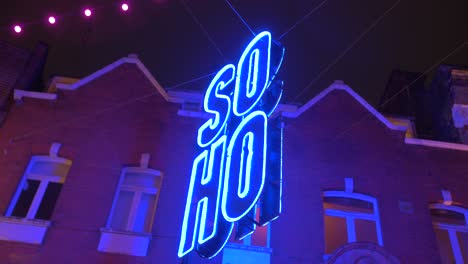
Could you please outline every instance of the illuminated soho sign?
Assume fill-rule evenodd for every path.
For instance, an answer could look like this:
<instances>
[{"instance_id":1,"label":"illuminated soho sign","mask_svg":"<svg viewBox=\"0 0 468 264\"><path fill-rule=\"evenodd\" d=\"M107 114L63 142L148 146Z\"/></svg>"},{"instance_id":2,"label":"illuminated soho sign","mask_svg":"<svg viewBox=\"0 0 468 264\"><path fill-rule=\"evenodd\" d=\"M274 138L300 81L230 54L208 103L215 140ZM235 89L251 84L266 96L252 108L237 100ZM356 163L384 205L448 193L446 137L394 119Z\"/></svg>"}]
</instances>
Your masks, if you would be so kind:
<instances>
[{"instance_id":1,"label":"illuminated soho sign","mask_svg":"<svg viewBox=\"0 0 468 264\"><path fill-rule=\"evenodd\" d=\"M278 217L281 211L282 165L282 125L279 117L275 118L271 117L282 96L282 82L275 77L280 67L284 52L282 47L273 43L269 32L261 32L250 42L241 56L237 66L230 64L223 67L212 80L205 94L203 108L211 117L198 130L197 142L200 152L193 162L189 188L186 202L178 255L182 257L195 249L201 257L213 257L222 250L236 225L236 238L241 239L252 233L257 225L264 225Z\"/></svg>"}]
</instances>

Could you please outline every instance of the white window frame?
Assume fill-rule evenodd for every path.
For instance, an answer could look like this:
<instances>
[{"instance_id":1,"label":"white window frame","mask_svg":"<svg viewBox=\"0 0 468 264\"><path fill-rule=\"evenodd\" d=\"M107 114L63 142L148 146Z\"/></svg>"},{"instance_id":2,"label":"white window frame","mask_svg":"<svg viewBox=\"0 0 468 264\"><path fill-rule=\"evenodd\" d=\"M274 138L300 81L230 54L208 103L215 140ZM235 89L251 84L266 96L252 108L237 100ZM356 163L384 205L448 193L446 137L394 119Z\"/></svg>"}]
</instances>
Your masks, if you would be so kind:
<instances>
[{"instance_id":1,"label":"white window frame","mask_svg":"<svg viewBox=\"0 0 468 264\"><path fill-rule=\"evenodd\" d=\"M14 209L17 203L22 191L26 185L28 179L41 181L32 201L26 216L25 219L35 219L38 210L48 185L51 182L64 183L68 174L68 173L62 177L42 174L30 173L30 172L34 165L38 162L46 162L63 164L71 168L72 161L64 158L58 157L55 155L50 156L33 156L30 161L15 192L7 210L4 216L11 217Z\"/></svg>"},{"instance_id":2,"label":"white window frame","mask_svg":"<svg viewBox=\"0 0 468 264\"><path fill-rule=\"evenodd\" d=\"M373 204L373 213L368 213L348 212L335 209L324 209L324 214L327 216L345 218L346 222L347 231L348 243L356 242L356 236L355 225L354 220L359 219L365 220L374 221L376 225L376 231L378 243L380 246L384 246L382 232L377 199L371 196L365 195L363 194L345 191L323 191L323 198L329 197L346 198L359 200L367 202Z\"/></svg>"},{"instance_id":3,"label":"white window frame","mask_svg":"<svg viewBox=\"0 0 468 264\"><path fill-rule=\"evenodd\" d=\"M152 188L144 187L140 187L122 184L126 174L134 173L149 174L153 175L157 177L161 177L160 182L162 182L162 174L160 171L148 168L140 167L127 167L122 170L117 188L113 198L113 202L106 224L106 229L112 230L111 225L120 191L128 191L134 193L129 215L127 221L127 225L125 230L117 230L127 232L141 233L133 231L137 212L141 197L143 193L151 194L155 195L155 199L154 208L150 211L153 212L150 219L150 223L149 230L142 232L145 234L150 234L151 232L152 226L156 212L160 191L157 187Z\"/></svg>"},{"instance_id":4,"label":"white window frame","mask_svg":"<svg viewBox=\"0 0 468 264\"><path fill-rule=\"evenodd\" d=\"M437 222L433 222L434 228L447 231L448 233L452 249L452 252L456 263L464 263L462 252L460 248L460 244L458 240L457 233L458 232L468 233L468 209L453 205L451 201L444 201L448 204L431 204L429 207L430 210L445 210L455 212L464 215L465 221L465 225L460 225Z\"/></svg>"}]
</instances>

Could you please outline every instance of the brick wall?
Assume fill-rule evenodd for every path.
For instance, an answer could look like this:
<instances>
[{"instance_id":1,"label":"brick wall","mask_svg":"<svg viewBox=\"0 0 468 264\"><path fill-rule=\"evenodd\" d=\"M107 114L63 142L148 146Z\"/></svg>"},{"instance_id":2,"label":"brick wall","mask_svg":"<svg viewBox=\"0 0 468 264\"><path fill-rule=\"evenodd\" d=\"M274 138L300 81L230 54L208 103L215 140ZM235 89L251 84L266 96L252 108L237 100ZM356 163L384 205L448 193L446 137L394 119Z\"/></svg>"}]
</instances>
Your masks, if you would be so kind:
<instances>
[{"instance_id":1,"label":"brick wall","mask_svg":"<svg viewBox=\"0 0 468 264\"><path fill-rule=\"evenodd\" d=\"M0 259L12 263L182 263L176 258L191 163L196 154L195 143L197 130L203 120L177 116L178 105L167 103L159 94L95 115L96 112L129 99L156 92L144 75L134 65L124 64L113 71L74 91L59 90L57 102L25 98L24 103L13 106L8 121L0 130L0 185L3 190L0 194L0 211L4 213L32 154L46 155L52 142L63 143L58 155L72 160L73 164L52 216L53 226L49 228L43 244L39 246L0 241ZM272 263L321 263L324 249L322 191L333 189L343 190L345 177L354 178L355 191L373 196L378 199L385 248L405 263L440 263L428 209L428 202L439 200L442 187L451 190L454 200L467 204L468 152L446 150L404 144L404 132L390 130L360 105L357 101L344 91L334 91L296 119L286 119L284 150L284 214L272 224L271 244L273 248ZM98 252L99 229L104 226L108 216L121 168L130 165L138 165L141 152L151 154L149 167L162 171L164 176L152 231L153 237L146 257L136 257ZM221 263L221 255L209 261L191 255L191 263ZM400 212L399 201L408 202L412 207L412 213Z\"/></svg>"},{"instance_id":2,"label":"brick wall","mask_svg":"<svg viewBox=\"0 0 468 264\"><path fill-rule=\"evenodd\" d=\"M133 65L126 64L75 91L60 91L56 102L52 102L26 98L23 104L13 106L9 120L1 130L0 148L2 149L0 163L1 169L0 182L3 191L0 196L0 211L5 212L14 191L32 155L47 155L51 142L59 142L63 144L58 155L72 160L73 164L58 200L52 217L53 225L47 232L43 245L29 247L28 252L40 263L113 263L177 263L176 246L178 242L183 204L181 193L185 192L189 173L180 163L187 163L195 155L193 145L198 120L178 117L177 112L178 106L165 102L161 96L157 95L97 115L93 113L129 99L156 92L154 88L142 73ZM152 232L154 236L147 257L142 258L97 252L97 247L100 235L99 228L104 227L110 209L122 166L138 166L141 153L150 153L151 157L149 167L162 171L164 175L160 197ZM0 258L15 261L11 255L11 243L0 241ZM27 259L23 263L31 263Z\"/></svg>"},{"instance_id":3,"label":"brick wall","mask_svg":"<svg viewBox=\"0 0 468 264\"><path fill-rule=\"evenodd\" d=\"M285 177L284 192L284 213L273 225L273 245L275 257L273 263L319 263L324 250L322 197L321 193L325 190L344 190L344 178L349 177L354 179L354 191L373 196L378 199L382 228L384 247L404 263L440 263L437 247L427 204L441 199L440 190L444 188L452 191L455 200L468 204L468 195L462 190L468 187L465 180L468 176L468 152L432 148L421 146L408 145L404 143L404 133L390 130L366 110L346 92L335 90L297 119L287 120L285 131L284 154L285 159L284 172ZM410 203L413 213L400 212L399 201Z\"/></svg>"}]
</instances>

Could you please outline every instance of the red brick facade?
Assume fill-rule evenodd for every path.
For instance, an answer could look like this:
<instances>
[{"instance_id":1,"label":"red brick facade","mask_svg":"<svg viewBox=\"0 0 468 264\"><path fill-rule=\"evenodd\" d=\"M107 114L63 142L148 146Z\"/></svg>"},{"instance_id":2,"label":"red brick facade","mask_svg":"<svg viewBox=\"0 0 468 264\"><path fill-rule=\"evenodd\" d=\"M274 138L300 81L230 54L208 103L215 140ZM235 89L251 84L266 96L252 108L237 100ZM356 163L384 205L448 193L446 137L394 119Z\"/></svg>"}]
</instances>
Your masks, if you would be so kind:
<instances>
[{"instance_id":1,"label":"red brick facade","mask_svg":"<svg viewBox=\"0 0 468 264\"><path fill-rule=\"evenodd\" d=\"M4 125L0 130L0 187L0 211L5 212L32 155L47 155L52 142L62 143L59 156L72 160L73 164L59 196L51 219L52 223L41 246L0 240L0 258L3 263L182 263L177 257L177 251L191 163L196 153L195 142L197 130L203 120L177 115L180 105L168 102L158 94L131 102L127 101L157 92L146 76L133 64L124 64L75 90L57 90L58 98L54 101L24 98L24 102L13 106ZM378 198L384 248L403 263L441 263L428 207L429 203L441 200L441 189L450 190L455 201L468 205L468 151L405 144L405 132L390 129L367 110L352 96L344 90L335 90L296 118L285 118L284 143L284 179L283 214L272 223L271 246L273 250L271 263L319 263L323 262L324 246L322 191L327 190L344 190L344 178L354 178L354 191ZM137 257L97 251L101 228L105 226L122 167L138 165L141 153L151 153L149 167L164 172L164 177L152 229L152 238L146 257ZM192 257L190 263L221 263L222 255L210 261ZM413 206L411 212L402 212L399 207L401 200Z\"/></svg>"}]
</instances>

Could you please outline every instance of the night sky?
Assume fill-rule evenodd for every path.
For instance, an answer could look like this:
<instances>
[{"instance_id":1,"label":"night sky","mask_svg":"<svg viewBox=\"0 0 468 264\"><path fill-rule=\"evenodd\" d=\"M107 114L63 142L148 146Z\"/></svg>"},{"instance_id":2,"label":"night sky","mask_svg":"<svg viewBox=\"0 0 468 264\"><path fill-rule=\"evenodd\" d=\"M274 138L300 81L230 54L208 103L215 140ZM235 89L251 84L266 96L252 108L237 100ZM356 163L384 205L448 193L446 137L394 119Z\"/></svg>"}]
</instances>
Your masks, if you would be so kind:
<instances>
[{"instance_id":1,"label":"night sky","mask_svg":"<svg viewBox=\"0 0 468 264\"><path fill-rule=\"evenodd\" d=\"M286 58L279 75L285 82L285 102L305 102L337 79L343 80L372 104L376 105L392 70L396 68L409 71L424 72L468 39L468 0L432 0L428 1L412 0L324 0L291 0L272 1L260 0L230 0L255 33L268 29L276 39L317 5L322 6L280 40L286 48ZM184 6L182 0L130 0L130 13L122 14L119 9L119 1L98 0L78 1L48 0L37 1L27 0L15 0L3 3L0 12L0 38L22 47L31 48L40 40L50 44L49 58L45 71L45 80L54 75L74 77L83 77L112 62L131 53L136 53L161 84L167 88L188 80L219 70L226 63L237 63L243 49L253 36L224 0L184 0L188 7L205 29L215 45L209 39ZM445 60L446 64L468 65L468 44ZM180 88L186 89L204 90L211 78L206 78ZM345 54L345 50L385 12L394 7ZM94 17L88 21L81 16L81 9L86 6L94 7ZM18 36L12 33L11 26L16 22L25 23L22 34ZM58 15L57 25L50 26L45 22L48 14ZM316 80L303 92L312 80Z\"/></svg>"}]
</instances>

